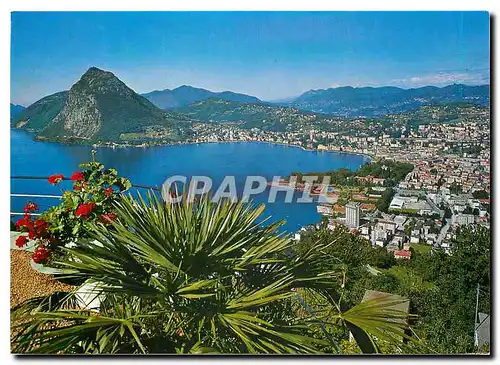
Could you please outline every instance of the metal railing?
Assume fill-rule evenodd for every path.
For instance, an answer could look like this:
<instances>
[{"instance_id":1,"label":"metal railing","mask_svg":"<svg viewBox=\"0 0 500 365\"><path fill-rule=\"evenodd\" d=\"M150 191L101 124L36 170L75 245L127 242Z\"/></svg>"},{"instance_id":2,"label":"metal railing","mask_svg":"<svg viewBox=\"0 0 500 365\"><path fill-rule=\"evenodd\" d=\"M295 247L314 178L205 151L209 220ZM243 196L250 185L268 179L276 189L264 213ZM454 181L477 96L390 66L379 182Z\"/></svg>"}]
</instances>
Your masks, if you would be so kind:
<instances>
[{"instance_id":1,"label":"metal railing","mask_svg":"<svg viewBox=\"0 0 500 365\"><path fill-rule=\"evenodd\" d=\"M31 198L58 199L62 199L62 195L44 194L15 193L11 193L10 196L12 198ZM47 181L49 177L47 176L11 176L11 180L43 180ZM144 189L156 191L161 193L161 187L138 184L132 184L132 187L138 189ZM10 216L21 216L27 213L23 212L10 212ZM40 213L28 213L31 215L36 216L40 215ZM72 180L68 178L64 178L61 180L68 181Z\"/></svg>"}]
</instances>

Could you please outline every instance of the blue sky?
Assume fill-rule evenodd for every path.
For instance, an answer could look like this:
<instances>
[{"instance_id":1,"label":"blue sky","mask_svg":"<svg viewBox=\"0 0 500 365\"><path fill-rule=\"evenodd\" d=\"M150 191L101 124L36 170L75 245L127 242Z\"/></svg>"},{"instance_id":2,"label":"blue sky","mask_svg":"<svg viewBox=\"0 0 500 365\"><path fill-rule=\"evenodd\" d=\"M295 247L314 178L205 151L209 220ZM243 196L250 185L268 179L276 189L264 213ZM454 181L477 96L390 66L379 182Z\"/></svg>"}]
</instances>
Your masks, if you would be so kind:
<instances>
[{"instance_id":1,"label":"blue sky","mask_svg":"<svg viewBox=\"0 0 500 365\"><path fill-rule=\"evenodd\" d=\"M229 90L251 94L266 100L286 98L313 89L350 85L355 86L372 86L393 85L406 88L433 85L441 86L453 83L480 84L489 83L489 14L485 12L292 12L193 12L189 13L169 12L100 12L14 12L12 16L11 75L11 102L28 105L46 95L70 88L89 67L94 66L111 71L134 90L141 93L157 89L173 88L185 84L217 91Z\"/></svg>"}]
</instances>

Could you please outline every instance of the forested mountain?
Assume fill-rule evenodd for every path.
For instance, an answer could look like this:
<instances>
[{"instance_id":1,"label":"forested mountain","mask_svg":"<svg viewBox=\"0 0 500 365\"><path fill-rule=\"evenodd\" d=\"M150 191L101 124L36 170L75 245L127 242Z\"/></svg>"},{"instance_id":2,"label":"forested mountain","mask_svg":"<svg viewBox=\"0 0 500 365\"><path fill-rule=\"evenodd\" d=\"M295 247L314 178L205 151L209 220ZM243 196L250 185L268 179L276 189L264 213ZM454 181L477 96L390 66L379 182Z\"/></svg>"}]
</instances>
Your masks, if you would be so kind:
<instances>
[{"instance_id":1,"label":"forested mountain","mask_svg":"<svg viewBox=\"0 0 500 365\"><path fill-rule=\"evenodd\" d=\"M419 88L405 89L394 87L364 87L356 88L350 86L326 89L311 90L284 104L306 110L347 117L374 116L401 112L416 108L425 104L457 102L468 102L483 105L489 105L490 85L471 86L454 84L443 87L428 86Z\"/></svg>"},{"instance_id":2,"label":"forested mountain","mask_svg":"<svg viewBox=\"0 0 500 365\"><path fill-rule=\"evenodd\" d=\"M225 100L246 103L259 103L262 101L256 97L229 91L219 92L213 92L205 89L192 87L191 86L184 85L171 90L169 89L152 91L152 92L141 95L145 97L158 107L162 109L169 109L186 106L196 102L202 101L211 98L217 98Z\"/></svg>"},{"instance_id":3,"label":"forested mountain","mask_svg":"<svg viewBox=\"0 0 500 365\"><path fill-rule=\"evenodd\" d=\"M195 103L185 107L173 109L177 112L181 113L191 118L206 122L241 122L241 128L259 128L265 130L281 131L292 127L296 128L301 125L313 123L318 126L329 117L315 113L302 111L296 108L279 106L267 104L260 104L242 103L213 98Z\"/></svg>"}]
</instances>

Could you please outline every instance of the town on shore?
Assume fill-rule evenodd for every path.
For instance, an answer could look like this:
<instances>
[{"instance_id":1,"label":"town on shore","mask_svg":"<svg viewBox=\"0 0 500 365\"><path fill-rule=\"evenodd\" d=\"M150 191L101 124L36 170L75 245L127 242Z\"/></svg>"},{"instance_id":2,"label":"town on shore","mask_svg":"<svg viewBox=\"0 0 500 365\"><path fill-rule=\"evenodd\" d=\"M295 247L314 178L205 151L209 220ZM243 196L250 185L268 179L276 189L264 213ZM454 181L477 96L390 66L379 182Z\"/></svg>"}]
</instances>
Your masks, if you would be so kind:
<instances>
[{"instance_id":1,"label":"town on shore","mask_svg":"<svg viewBox=\"0 0 500 365\"><path fill-rule=\"evenodd\" d=\"M411 245L425 245L426 249L441 248L448 252L459 226L478 225L490 227L490 111L488 107L466 103L450 103L423 106L409 112L385 115L375 118L349 118L330 117L323 119L320 125L314 123L315 115L302 116L292 124L281 123L282 128L266 128L264 119L257 127L249 128L242 122L229 122L193 123L190 134L176 141L169 140L169 132L162 128L150 128L147 132L148 141L135 140L116 142L96 142L93 147L145 147L157 145L175 145L209 143L258 142L277 144L300 148L310 151L360 154L368 157L377 168L371 173L357 171L343 180L333 172L336 178L328 187L330 197L336 202L327 204L318 204L317 208L330 229L341 223L366 238L374 245L385 247L399 258L411 258ZM412 166L402 175L392 176L391 169L399 166L389 166L390 161L397 164ZM329 173L301 171L300 174L320 175ZM313 188L319 191L323 188L318 181Z\"/></svg>"},{"instance_id":2,"label":"town on shore","mask_svg":"<svg viewBox=\"0 0 500 365\"><path fill-rule=\"evenodd\" d=\"M448 253L459 227L473 225L490 226L490 110L477 106L471 114L469 109L464 115L458 115L459 120L452 123L422 123L410 129L386 130L369 136L357 135L351 131L345 134L318 130L283 132L267 132L259 130L241 130L233 125L221 124L204 126L198 136L189 143L230 142L262 142L283 144L314 151L332 151L367 155L372 159L373 173L368 173L362 169L343 180L332 171L333 181L328 187L322 186L319 180L312 188L312 195L326 188L328 196L334 203L319 203L316 209L324 216L323 220L331 230L341 223L367 239L375 246L381 246L394 253L396 258L411 259L411 247L427 250L441 248ZM390 163L412 166L403 176L392 176L390 171L398 169ZM287 178L278 184L301 190L305 187L300 181L291 186ZM328 175L328 172L310 172L310 175Z\"/></svg>"}]
</instances>

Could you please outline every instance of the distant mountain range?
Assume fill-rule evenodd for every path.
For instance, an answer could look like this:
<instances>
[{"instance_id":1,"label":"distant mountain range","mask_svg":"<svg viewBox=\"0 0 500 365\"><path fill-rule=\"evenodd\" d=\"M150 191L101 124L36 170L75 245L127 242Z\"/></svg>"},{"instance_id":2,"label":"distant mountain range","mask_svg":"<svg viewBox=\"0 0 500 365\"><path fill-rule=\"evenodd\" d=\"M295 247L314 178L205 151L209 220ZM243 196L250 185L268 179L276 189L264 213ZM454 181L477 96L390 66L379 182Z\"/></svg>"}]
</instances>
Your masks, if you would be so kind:
<instances>
[{"instance_id":1,"label":"distant mountain range","mask_svg":"<svg viewBox=\"0 0 500 365\"><path fill-rule=\"evenodd\" d=\"M219 99L241 103L264 104L294 107L302 110L351 118L356 117L372 117L407 111L426 104L434 104L464 101L482 105L489 105L490 85L472 86L455 84L442 87L427 86L419 88L405 89L394 87L361 87L357 88L348 86L335 88L311 90L299 96L272 102L264 102L256 97L248 95L235 93L228 91L218 93L185 85L172 90L154 91L142 95L158 107L165 110L185 107L195 103L210 99Z\"/></svg>"},{"instance_id":2,"label":"distant mountain range","mask_svg":"<svg viewBox=\"0 0 500 365\"><path fill-rule=\"evenodd\" d=\"M26 108L11 104L11 127L37 132L36 139L79 143L100 142L133 142L151 141L174 142L184 140L193 133L192 123L236 122L243 128L256 128L275 131L299 129L306 125L311 125L315 128L342 123L341 117L376 116L399 113L430 104L450 103L459 101L483 105L489 105L489 86L450 85L442 88L432 87L405 90L396 87L366 88L345 87L310 91L290 101L277 104L262 101L256 97L229 92L215 93L204 89L182 86L173 90L157 91L140 96L121 81L112 73L92 67L68 90L44 97Z\"/></svg>"},{"instance_id":3,"label":"distant mountain range","mask_svg":"<svg viewBox=\"0 0 500 365\"><path fill-rule=\"evenodd\" d=\"M350 86L325 89L311 90L290 101L280 104L305 110L346 117L358 117L363 116L370 117L402 112L413 109L425 104L433 104L465 101L482 105L489 105L489 99L490 89L489 85L473 86L455 84L439 88L432 86L410 89L404 89L396 87L365 87L355 88Z\"/></svg>"},{"instance_id":4,"label":"distant mountain range","mask_svg":"<svg viewBox=\"0 0 500 365\"><path fill-rule=\"evenodd\" d=\"M110 72L104 71L92 66L70 90L51 95L40 100L30 106L14 118L11 123L15 128L22 128L38 132L37 139L71 142L110 141L118 141L125 140L135 133L144 133L150 128L161 128L163 132L162 138L174 140L181 139L184 132L188 130L189 120L185 116L163 111L155 106L145 98L137 94Z\"/></svg>"},{"instance_id":5,"label":"distant mountain range","mask_svg":"<svg viewBox=\"0 0 500 365\"><path fill-rule=\"evenodd\" d=\"M213 98L244 103L261 103L262 101L256 97L243 94L235 93L230 91L218 92L214 92L204 89L184 85L172 90L168 89L158 91L153 91L142 95L154 104L161 109L169 109L181 107L189 105L193 103Z\"/></svg>"}]
</instances>

